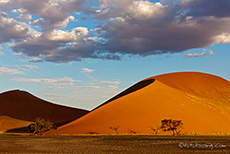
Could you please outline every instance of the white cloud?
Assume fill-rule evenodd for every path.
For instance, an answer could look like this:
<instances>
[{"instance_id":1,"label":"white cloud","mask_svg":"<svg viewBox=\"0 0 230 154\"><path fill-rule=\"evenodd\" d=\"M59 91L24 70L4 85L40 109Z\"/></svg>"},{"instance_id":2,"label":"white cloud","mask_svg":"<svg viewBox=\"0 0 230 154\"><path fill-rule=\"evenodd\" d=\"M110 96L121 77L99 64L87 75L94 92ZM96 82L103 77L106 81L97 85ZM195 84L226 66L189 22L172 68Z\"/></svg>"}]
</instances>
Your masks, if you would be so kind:
<instances>
[{"instance_id":1,"label":"white cloud","mask_svg":"<svg viewBox=\"0 0 230 154\"><path fill-rule=\"evenodd\" d=\"M32 16L29 14L20 14L19 19L26 20L24 21L28 21L32 20Z\"/></svg>"},{"instance_id":2,"label":"white cloud","mask_svg":"<svg viewBox=\"0 0 230 154\"><path fill-rule=\"evenodd\" d=\"M85 27L77 27L73 29L74 31L81 35L88 35L88 31L89 32L87 28Z\"/></svg>"},{"instance_id":3,"label":"white cloud","mask_svg":"<svg viewBox=\"0 0 230 154\"><path fill-rule=\"evenodd\" d=\"M16 0L7 7L12 7L22 9L26 11L28 13L32 15L35 15L43 20L43 23L40 25L44 30L56 28L65 28L68 23L70 19L70 21L74 20L74 18L71 14L75 12L85 11L85 9L89 9L89 7L87 8L83 7L82 5L86 3L87 0L68 0L70 1L62 0L40 0L39 3L35 0L29 0L31 1L25 0Z\"/></svg>"},{"instance_id":4,"label":"white cloud","mask_svg":"<svg viewBox=\"0 0 230 154\"><path fill-rule=\"evenodd\" d=\"M68 77L64 77L64 78L53 79L47 78L34 79L30 78L17 78L13 79L13 81L22 82L30 82L39 83L52 85L51 86L46 87L51 89L53 88L58 89L62 89L61 85L62 86L69 86L74 85L75 82L80 82L82 81L71 79L73 78Z\"/></svg>"},{"instance_id":5,"label":"white cloud","mask_svg":"<svg viewBox=\"0 0 230 154\"><path fill-rule=\"evenodd\" d=\"M11 12L19 14L25 13L27 11L25 9L19 8L20 9L15 9L11 11Z\"/></svg>"},{"instance_id":6,"label":"white cloud","mask_svg":"<svg viewBox=\"0 0 230 154\"><path fill-rule=\"evenodd\" d=\"M11 0L0 0L0 4L3 3L7 3Z\"/></svg>"},{"instance_id":7,"label":"white cloud","mask_svg":"<svg viewBox=\"0 0 230 154\"><path fill-rule=\"evenodd\" d=\"M79 80L75 80L69 77L65 77L63 78L59 78L55 79L45 78L36 79L32 78L17 78L13 79L13 81L22 82L23 82L40 83L46 85L48 85L43 88L47 89L64 89L69 87L70 86L74 86L75 84L75 82L83 82Z\"/></svg>"},{"instance_id":8,"label":"white cloud","mask_svg":"<svg viewBox=\"0 0 230 154\"><path fill-rule=\"evenodd\" d=\"M230 32L228 33L223 33L219 35L215 38L217 44L218 43L224 43L225 44L230 43Z\"/></svg>"},{"instance_id":9,"label":"white cloud","mask_svg":"<svg viewBox=\"0 0 230 154\"><path fill-rule=\"evenodd\" d=\"M60 98L67 97L67 95L53 94L41 94L44 96L52 98Z\"/></svg>"},{"instance_id":10,"label":"white cloud","mask_svg":"<svg viewBox=\"0 0 230 154\"><path fill-rule=\"evenodd\" d=\"M13 55L18 56L23 56L23 53L21 52L19 53L13 53Z\"/></svg>"},{"instance_id":11,"label":"white cloud","mask_svg":"<svg viewBox=\"0 0 230 154\"><path fill-rule=\"evenodd\" d=\"M48 89L65 89L65 87L56 85L51 85L53 86L46 86L43 88Z\"/></svg>"},{"instance_id":12,"label":"white cloud","mask_svg":"<svg viewBox=\"0 0 230 154\"><path fill-rule=\"evenodd\" d=\"M116 81L101 81L96 84L104 84L113 85L117 85L121 83L122 82Z\"/></svg>"},{"instance_id":13,"label":"white cloud","mask_svg":"<svg viewBox=\"0 0 230 154\"><path fill-rule=\"evenodd\" d=\"M0 13L0 43L9 42L13 39L16 40L20 39L24 39L30 36L30 29L29 29L27 24L22 22L20 22L13 18L8 17L5 13L1 12Z\"/></svg>"},{"instance_id":14,"label":"white cloud","mask_svg":"<svg viewBox=\"0 0 230 154\"><path fill-rule=\"evenodd\" d=\"M24 60L24 62L42 62L42 59L40 58L34 57L36 58L33 58L28 60ZM22 56L23 54L22 53L18 53L18 56Z\"/></svg>"},{"instance_id":15,"label":"white cloud","mask_svg":"<svg viewBox=\"0 0 230 154\"><path fill-rule=\"evenodd\" d=\"M35 20L32 22L33 24L44 28L44 29L48 28L51 29L64 28L68 25L70 21L75 21L75 17L73 16L69 16L63 20L58 21L52 24L51 25L50 21L44 18L40 18Z\"/></svg>"},{"instance_id":16,"label":"white cloud","mask_svg":"<svg viewBox=\"0 0 230 154\"><path fill-rule=\"evenodd\" d=\"M118 88L117 84L118 85L123 82L117 81L100 81L93 83L88 83L91 85L97 85L95 86L88 86L91 87L97 87L95 88L91 88L94 89L100 89L100 91L105 91L107 89L109 91L112 89L118 89ZM98 85L100 86L97 86Z\"/></svg>"},{"instance_id":17,"label":"white cloud","mask_svg":"<svg viewBox=\"0 0 230 154\"><path fill-rule=\"evenodd\" d=\"M19 65L21 66L17 66L21 69L27 71L33 69L38 69L39 67L35 65Z\"/></svg>"},{"instance_id":18,"label":"white cloud","mask_svg":"<svg viewBox=\"0 0 230 154\"><path fill-rule=\"evenodd\" d=\"M3 75L8 75L21 74L25 74L23 72L16 69L11 69L3 67L0 67L0 74Z\"/></svg>"},{"instance_id":19,"label":"white cloud","mask_svg":"<svg viewBox=\"0 0 230 154\"><path fill-rule=\"evenodd\" d=\"M16 45L12 47L13 51L21 53L22 52L27 56L34 57L40 59L37 61L30 61L33 62L41 62L41 56L44 60L49 61L62 62L66 62L66 63L73 60L81 60L81 57L94 57L94 55L92 55L94 44L91 36L88 36L88 29L85 27L76 27L71 30L70 31L66 30L55 29L47 31L42 34L34 33L33 32L34 36L36 34L36 36L31 37L22 41L18 41Z\"/></svg>"},{"instance_id":20,"label":"white cloud","mask_svg":"<svg viewBox=\"0 0 230 154\"><path fill-rule=\"evenodd\" d=\"M100 87L98 86L72 86L68 88L77 89L100 89Z\"/></svg>"},{"instance_id":21,"label":"white cloud","mask_svg":"<svg viewBox=\"0 0 230 154\"><path fill-rule=\"evenodd\" d=\"M209 51L209 55L213 55L214 52L210 50Z\"/></svg>"},{"instance_id":22,"label":"white cloud","mask_svg":"<svg viewBox=\"0 0 230 154\"><path fill-rule=\"evenodd\" d=\"M118 85L123 82L117 81L100 81L93 83L88 83L91 85L97 85L95 86L85 86L88 87L92 87L92 89L100 89L100 91L107 91L105 90L110 91L112 89L118 89L118 88L117 84Z\"/></svg>"},{"instance_id":23,"label":"white cloud","mask_svg":"<svg viewBox=\"0 0 230 154\"><path fill-rule=\"evenodd\" d=\"M77 35L74 35L76 34L72 31L73 32L69 32L61 30L54 30L50 33L46 34L48 40L47 41L49 40L54 41L65 41L67 42L77 40Z\"/></svg>"},{"instance_id":24,"label":"white cloud","mask_svg":"<svg viewBox=\"0 0 230 154\"><path fill-rule=\"evenodd\" d=\"M31 69L38 68L40 68L38 66L34 65L21 65L22 67Z\"/></svg>"},{"instance_id":25,"label":"white cloud","mask_svg":"<svg viewBox=\"0 0 230 154\"><path fill-rule=\"evenodd\" d=\"M55 28L65 28L68 24L70 21L74 21L75 20L74 16L70 16L68 17L63 21L58 22L55 24L54 25Z\"/></svg>"},{"instance_id":26,"label":"white cloud","mask_svg":"<svg viewBox=\"0 0 230 154\"><path fill-rule=\"evenodd\" d=\"M28 14L27 11L27 10L20 8L19 9L15 9L10 12L14 13L19 14L19 17L18 18L22 20L28 21L32 20L32 15Z\"/></svg>"},{"instance_id":27,"label":"white cloud","mask_svg":"<svg viewBox=\"0 0 230 154\"><path fill-rule=\"evenodd\" d=\"M82 68L82 71L86 73L91 73L91 72L95 71L95 70L87 68Z\"/></svg>"},{"instance_id":28,"label":"white cloud","mask_svg":"<svg viewBox=\"0 0 230 154\"><path fill-rule=\"evenodd\" d=\"M190 58L195 57L200 57L210 55L214 54L213 53L213 51L209 50L209 51L207 54L204 50L202 53L198 54L198 53L191 54L193 53L186 54L186 57Z\"/></svg>"},{"instance_id":29,"label":"white cloud","mask_svg":"<svg viewBox=\"0 0 230 154\"><path fill-rule=\"evenodd\" d=\"M186 54L186 57L199 57L208 55L204 52L203 52L199 54L196 53L192 54L193 53Z\"/></svg>"},{"instance_id":30,"label":"white cloud","mask_svg":"<svg viewBox=\"0 0 230 154\"><path fill-rule=\"evenodd\" d=\"M118 87L117 86L109 85L106 87L113 89L117 89Z\"/></svg>"},{"instance_id":31,"label":"white cloud","mask_svg":"<svg viewBox=\"0 0 230 154\"><path fill-rule=\"evenodd\" d=\"M148 1L133 1L132 5L129 7L129 11L126 13L129 15L128 18L133 18L141 20L147 19L151 18L151 19L155 18L159 18L163 16L164 15L166 11L163 9L167 9L167 6L165 6L158 2L157 3L153 3Z\"/></svg>"},{"instance_id":32,"label":"white cloud","mask_svg":"<svg viewBox=\"0 0 230 154\"><path fill-rule=\"evenodd\" d=\"M71 31L70 32L62 30L58 30L54 29L54 30L48 33L46 33L47 42L48 41L57 41L70 42L78 40L82 38L81 36L83 35L87 35L88 33L88 29L84 27L79 27L75 28Z\"/></svg>"}]
</instances>

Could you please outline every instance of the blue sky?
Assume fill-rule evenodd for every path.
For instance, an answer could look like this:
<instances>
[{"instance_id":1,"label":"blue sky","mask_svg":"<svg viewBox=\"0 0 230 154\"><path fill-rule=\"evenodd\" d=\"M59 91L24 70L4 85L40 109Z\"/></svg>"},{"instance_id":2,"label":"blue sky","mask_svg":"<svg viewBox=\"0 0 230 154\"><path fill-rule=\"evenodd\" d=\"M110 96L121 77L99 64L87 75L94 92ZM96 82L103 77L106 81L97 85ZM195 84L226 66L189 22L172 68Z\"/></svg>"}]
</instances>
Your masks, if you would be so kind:
<instances>
[{"instance_id":1,"label":"blue sky","mask_svg":"<svg viewBox=\"0 0 230 154\"><path fill-rule=\"evenodd\" d=\"M230 55L230 0L159 0L155 1L127 0L45 0L38 1L32 0L0 0L0 92L16 89L25 90L39 97L58 104L87 109L92 109L133 84L147 77L171 72L190 71L196 71L214 74L230 80L230 75L229 71L230 65L229 59Z\"/></svg>"}]
</instances>

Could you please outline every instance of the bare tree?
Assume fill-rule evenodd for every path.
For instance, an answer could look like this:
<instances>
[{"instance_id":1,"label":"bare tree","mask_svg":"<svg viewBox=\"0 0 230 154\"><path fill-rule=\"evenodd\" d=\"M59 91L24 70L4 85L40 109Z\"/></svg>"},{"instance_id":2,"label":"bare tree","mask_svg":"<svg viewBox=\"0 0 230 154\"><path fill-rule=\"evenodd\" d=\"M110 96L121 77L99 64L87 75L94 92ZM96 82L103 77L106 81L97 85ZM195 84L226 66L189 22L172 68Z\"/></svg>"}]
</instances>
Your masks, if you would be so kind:
<instances>
[{"instance_id":1,"label":"bare tree","mask_svg":"<svg viewBox=\"0 0 230 154\"><path fill-rule=\"evenodd\" d=\"M130 129L128 130L130 134L136 134L136 132Z\"/></svg>"},{"instance_id":2,"label":"bare tree","mask_svg":"<svg viewBox=\"0 0 230 154\"><path fill-rule=\"evenodd\" d=\"M110 130L112 130L116 132L117 135L118 133L118 129L122 126L117 126L115 127L109 127Z\"/></svg>"},{"instance_id":3,"label":"bare tree","mask_svg":"<svg viewBox=\"0 0 230 154\"><path fill-rule=\"evenodd\" d=\"M156 128L152 127L148 127L152 130L153 134L157 135L159 131L161 128L162 127L156 126L154 127Z\"/></svg>"},{"instance_id":4,"label":"bare tree","mask_svg":"<svg viewBox=\"0 0 230 154\"><path fill-rule=\"evenodd\" d=\"M39 134L40 133L41 135L46 131L54 129L58 129L57 128L48 118L47 122L45 119L41 118L37 118L35 122L32 123L27 127L26 132L30 132L35 134Z\"/></svg>"},{"instance_id":5,"label":"bare tree","mask_svg":"<svg viewBox=\"0 0 230 154\"><path fill-rule=\"evenodd\" d=\"M183 128L183 126L182 128L183 124L181 120L180 120L165 119L161 121L161 129L163 129L163 131L171 131L173 132L173 136L175 136L175 134L179 135L179 134Z\"/></svg>"}]
</instances>

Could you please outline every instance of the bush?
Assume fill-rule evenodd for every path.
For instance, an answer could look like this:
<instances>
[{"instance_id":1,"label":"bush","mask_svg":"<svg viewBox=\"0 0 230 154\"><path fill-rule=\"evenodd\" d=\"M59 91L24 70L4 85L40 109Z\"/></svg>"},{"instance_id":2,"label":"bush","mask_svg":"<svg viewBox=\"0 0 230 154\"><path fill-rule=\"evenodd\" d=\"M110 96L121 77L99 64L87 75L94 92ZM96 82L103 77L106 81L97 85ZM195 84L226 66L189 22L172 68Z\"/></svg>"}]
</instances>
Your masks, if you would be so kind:
<instances>
[{"instance_id":1,"label":"bush","mask_svg":"<svg viewBox=\"0 0 230 154\"><path fill-rule=\"evenodd\" d=\"M157 126L155 128L151 127L149 127L153 133L151 133L157 135L161 127Z\"/></svg>"},{"instance_id":2,"label":"bush","mask_svg":"<svg viewBox=\"0 0 230 154\"><path fill-rule=\"evenodd\" d=\"M136 132L130 129L127 131L131 134L138 134Z\"/></svg>"},{"instance_id":3,"label":"bush","mask_svg":"<svg viewBox=\"0 0 230 154\"><path fill-rule=\"evenodd\" d=\"M116 132L117 135L118 133L118 129L122 126L117 126L115 127L109 127L110 130L112 130Z\"/></svg>"},{"instance_id":4,"label":"bush","mask_svg":"<svg viewBox=\"0 0 230 154\"><path fill-rule=\"evenodd\" d=\"M179 120L165 119L161 121L161 129L163 129L163 131L171 131L173 132L173 136L175 136L175 134L179 135L179 132L180 134L182 128L183 128L182 126L183 124L181 120Z\"/></svg>"},{"instance_id":5,"label":"bush","mask_svg":"<svg viewBox=\"0 0 230 154\"><path fill-rule=\"evenodd\" d=\"M89 131L88 134L100 134L100 133L92 131Z\"/></svg>"},{"instance_id":6,"label":"bush","mask_svg":"<svg viewBox=\"0 0 230 154\"><path fill-rule=\"evenodd\" d=\"M45 131L57 129L57 128L48 118L47 122L45 119L41 118L37 118L35 122L30 124L27 128L26 131L27 132L37 134L41 133L40 134L42 135Z\"/></svg>"}]
</instances>

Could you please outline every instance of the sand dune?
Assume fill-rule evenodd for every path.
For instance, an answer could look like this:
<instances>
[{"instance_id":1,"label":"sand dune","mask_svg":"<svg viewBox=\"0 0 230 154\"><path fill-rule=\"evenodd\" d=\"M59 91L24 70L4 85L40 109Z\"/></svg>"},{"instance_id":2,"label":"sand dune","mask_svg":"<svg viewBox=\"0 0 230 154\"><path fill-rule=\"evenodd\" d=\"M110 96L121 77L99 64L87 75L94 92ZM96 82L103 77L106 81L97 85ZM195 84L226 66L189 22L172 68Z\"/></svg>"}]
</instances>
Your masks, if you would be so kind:
<instances>
[{"instance_id":1,"label":"sand dune","mask_svg":"<svg viewBox=\"0 0 230 154\"><path fill-rule=\"evenodd\" d=\"M31 94L27 92L18 90L14 90L14 91L5 92L0 94L0 116L7 116L20 120L31 121L35 121L36 118L41 117L47 119L49 119L54 123L61 125L76 119L88 113L88 111L80 109L77 109L59 105L53 104L36 97Z\"/></svg>"},{"instance_id":2,"label":"sand dune","mask_svg":"<svg viewBox=\"0 0 230 154\"><path fill-rule=\"evenodd\" d=\"M21 120L15 119L7 116L0 116L0 132L4 132L12 129L23 128L21 127L26 127L32 122Z\"/></svg>"},{"instance_id":3,"label":"sand dune","mask_svg":"<svg viewBox=\"0 0 230 154\"><path fill-rule=\"evenodd\" d=\"M151 133L150 127L159 126L162 119L170 118L180 120L184 123L184 128L183 132L214 133L230 133L230 82L220 77L208 74L195 72L181 72L179 73L171 73L152 77L141 81L127 90L116 96L86 115L61 127L57 130L48 132L47 134L77 134L93 132L110 134L115 132L109 130L110 125L111 127L121 126L118 131L120 133L129 133L129 129L138 133Z\"/></svg>"}]
</instances>

